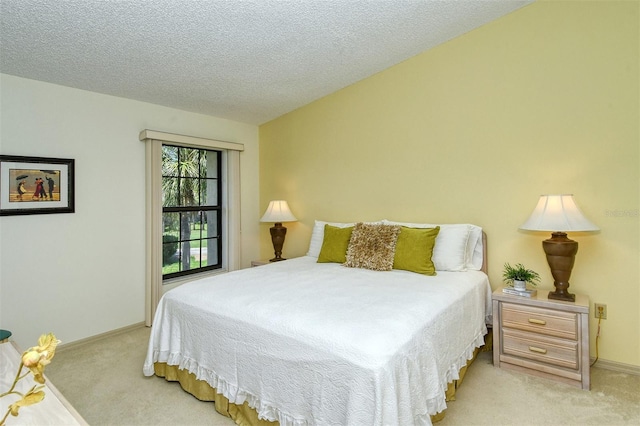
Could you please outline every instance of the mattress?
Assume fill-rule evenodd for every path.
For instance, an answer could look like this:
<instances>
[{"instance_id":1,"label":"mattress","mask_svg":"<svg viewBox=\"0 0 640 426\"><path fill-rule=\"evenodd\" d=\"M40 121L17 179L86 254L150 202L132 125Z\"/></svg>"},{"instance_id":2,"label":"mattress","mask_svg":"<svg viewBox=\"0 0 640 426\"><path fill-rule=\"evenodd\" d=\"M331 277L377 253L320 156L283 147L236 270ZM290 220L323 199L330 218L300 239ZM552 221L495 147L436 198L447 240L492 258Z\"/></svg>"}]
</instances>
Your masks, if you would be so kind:
<instances>
[{"instance_id":1,"label":"mattress","mask_svg":"<svg viewBox=\"0 0 640 426\"><path fill-rule=\"evenodd\" d=\"M447 383L458 378L458 372L472 356L475 348L481 346L486 330L485 321L491 310L491 292L487 276L481 271L453 272L440 271L433 277L397 270L381 272L316 262L313 256L298 258L203 279L182 285L164 295L156 312L143 371L147 376L154 375L154 363L161 362L188 370L237 405L246 402L257 411L260 418L278 421L282 425L330 424L350 425L391 425L430 424L430 416L444 410Z\"/></svg>"}]
</instances>

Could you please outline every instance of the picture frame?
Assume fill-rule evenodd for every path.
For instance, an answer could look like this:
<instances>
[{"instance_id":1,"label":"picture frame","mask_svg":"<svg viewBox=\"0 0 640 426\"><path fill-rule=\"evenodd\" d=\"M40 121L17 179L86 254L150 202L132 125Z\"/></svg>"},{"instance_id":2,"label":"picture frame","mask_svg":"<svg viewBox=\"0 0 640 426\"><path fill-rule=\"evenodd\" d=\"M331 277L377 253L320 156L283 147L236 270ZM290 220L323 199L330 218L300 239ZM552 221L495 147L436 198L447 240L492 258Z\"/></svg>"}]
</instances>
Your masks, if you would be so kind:
<instances>
[{"instance_id":1,"label":"picture frame","mask_svg":"<svg viewBox=\"0 0 640 426\"><path fill-rule=\"evenodd\" d=\"M75 159L68 159L5 155L0 155L0 216L63 213L75 213Z\"/></svg>"}]
</instances>

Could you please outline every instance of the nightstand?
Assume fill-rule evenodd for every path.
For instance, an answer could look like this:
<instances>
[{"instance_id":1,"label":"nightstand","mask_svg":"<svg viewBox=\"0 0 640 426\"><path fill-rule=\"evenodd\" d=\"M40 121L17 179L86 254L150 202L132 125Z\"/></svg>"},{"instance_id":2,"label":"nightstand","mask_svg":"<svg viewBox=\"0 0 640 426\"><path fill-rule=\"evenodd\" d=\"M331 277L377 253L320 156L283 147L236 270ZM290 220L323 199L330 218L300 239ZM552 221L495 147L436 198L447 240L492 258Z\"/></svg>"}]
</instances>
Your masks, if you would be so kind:
<instances>
[{"instance_id":1,"label":"nightstand","mask_svg":"<svg viewBox=\"0 0 640 426\"><path fill-rule=\"evenodd\" d=\"M501 286L493 294L493 327L494 335L493 350L494 366L502 368L515 370L562 382L586 389L590 389L589 326L589 297L576 294L576 302L568 302L548 299L546 291L538 291L537 295L532 297L516 296L503 293Z\"/></svg>"},{"instance_id":2,"label":"nightstand","mask_svg":"<svg viewBox=\"0 0 640 426\"><path fill-rule=\"evenodd\" d=\"M269 260L254 260L252 261L251 262L251 267L255 267L265 265L270 263Z\"/></svg>"}]
</instances>

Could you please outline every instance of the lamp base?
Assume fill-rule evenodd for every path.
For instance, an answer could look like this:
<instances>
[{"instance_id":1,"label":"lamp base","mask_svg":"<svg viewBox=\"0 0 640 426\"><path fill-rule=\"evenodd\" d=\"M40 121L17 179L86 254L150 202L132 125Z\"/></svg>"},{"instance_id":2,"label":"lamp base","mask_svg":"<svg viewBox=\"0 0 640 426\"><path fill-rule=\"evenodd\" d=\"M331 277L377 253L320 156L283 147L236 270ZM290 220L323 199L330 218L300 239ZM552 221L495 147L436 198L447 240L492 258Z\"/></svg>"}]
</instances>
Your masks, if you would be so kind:
<instances>
[{"instance_id":1,"label":"lamp base","mask_svg":"<svg viewBox=\"0 0 640 426\"><path fill-rule=\"evenodd\" d=\"M550 291L548 295L548 299L558 300L570 302L575 302L575 294L573 294L566 292L560 292L556 291Z\"/></svg>"},{"instance_id":2,"label":"lamp base","mask_svg":"<svg viewBox=\"0 0 640 426\"><path fill-rule=\"evenodd\" d=\"M274 226L270 228L270 232L272 239L272 245L273 243L275 257L268 261L273 262L281 261L286 259L281 257L285 236L287 231L286 227L282 226L282 223L278 222L274 224Z\"/></svg>"},{"instance_id":3,"label":"lamp base","mask_svg":"<svg viewBox=\"0 0 640 426\"><path fill-rule=\"evenodd\" d=\"M552 238L543 241L543 246L554 281L555 290L548 294L549 299L559 300L571 302L575 302L575 294L568 293L569 281L578 248L578 243L567 238L567 234L563 232L552 232Z\"/></svg>"}]
</instances>

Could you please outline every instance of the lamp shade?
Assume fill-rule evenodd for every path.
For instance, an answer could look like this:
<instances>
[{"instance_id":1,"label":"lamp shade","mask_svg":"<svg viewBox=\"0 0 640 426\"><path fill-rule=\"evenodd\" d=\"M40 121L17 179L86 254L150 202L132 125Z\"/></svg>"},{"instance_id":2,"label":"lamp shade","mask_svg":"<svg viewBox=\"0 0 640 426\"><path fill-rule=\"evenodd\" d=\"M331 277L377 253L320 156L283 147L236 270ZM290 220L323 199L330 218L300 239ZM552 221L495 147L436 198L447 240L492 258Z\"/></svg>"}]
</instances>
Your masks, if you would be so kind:
<instances>
[{"instance_id":1,"label":"lamp shade","mask_svg":"<svg viewBox=\"0 0 640 426\"><path fill-rule=\"evenodd\" d=\"M289 222L297 221L297 219L292 213L289 207L287 202L283 200L270 201L270 202L264 214L260 220L260 222L272 222L276 223Z\"/></svg>"},{"instance_id":2,"label":"lamp shade","mask_svg":"<svg viewBox=\"0 0 640 426\"><path fill-rule=\"evenodd\" d=\"M519 228L523 230L540 231L599 231L598 227L587 219L576 204L572 194L561 194L559 195L541 195L537 204L534 210L530 216Z\"/></svg>"}]
</instances>

